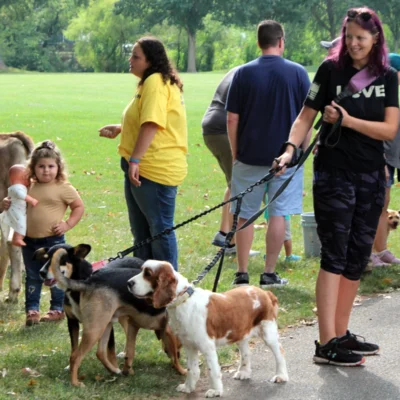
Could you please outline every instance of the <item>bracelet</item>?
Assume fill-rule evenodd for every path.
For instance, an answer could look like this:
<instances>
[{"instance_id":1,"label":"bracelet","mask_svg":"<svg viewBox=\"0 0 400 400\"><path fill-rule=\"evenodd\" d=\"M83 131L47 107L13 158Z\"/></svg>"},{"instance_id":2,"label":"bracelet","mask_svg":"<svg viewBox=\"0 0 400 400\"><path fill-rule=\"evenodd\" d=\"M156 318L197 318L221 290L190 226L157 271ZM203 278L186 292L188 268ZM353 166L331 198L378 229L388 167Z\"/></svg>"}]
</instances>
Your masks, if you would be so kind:
<instances>
[{"instance_id":1,"label":"bracelet","mask_svg":"<svg viewBox=\"0 0 400 400\"><path fill-rule=\"evenodd\" d=\"M285 147L285 148L289 145L293 147L294 148L294 152L298 151L297 150L297 146L293 143L289 141L287 141L284 143Z\"/></svg>"},{"instance_id":2,"label":"bracelet","mask_svg":"<svg viewBox=\"0 0 400 400\"><path fill-rule=\"evenodd\" d=\"M135 158L131 157L129 159L129 163L139 164L140 163L140 159Z\"/></svg>"}]
</instances>

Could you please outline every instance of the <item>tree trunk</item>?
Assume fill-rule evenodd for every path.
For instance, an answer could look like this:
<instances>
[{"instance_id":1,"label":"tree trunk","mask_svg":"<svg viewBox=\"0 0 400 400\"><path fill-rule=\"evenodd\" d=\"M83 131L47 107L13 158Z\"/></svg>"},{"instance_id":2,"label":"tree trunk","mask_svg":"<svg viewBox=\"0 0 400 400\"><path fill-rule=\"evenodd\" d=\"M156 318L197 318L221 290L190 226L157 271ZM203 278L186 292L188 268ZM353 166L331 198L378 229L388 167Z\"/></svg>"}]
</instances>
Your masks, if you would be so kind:
<instances>
[{"instance_id":1,"label":"tree trunk","mask_svg":"<svg viewBox=\"0 0 400 400\"><path fill-rule=\"evenodd\" d=\"M191 32L187 29L188 39L188 61L187 72L197 72L196 67L196 33Z\"/></svg>"},{"instance_id":2,"label":"tree trunk","mask_svg":"<svg viewBox=\"0 0 400 400\"><path fill-rule=\"evenodd\" d=\"M3 61L1 57L1 54L0 57L0 70L6 69L7 68Z\"/></svg>"},{"instance_id":3,"label":"tree trunk","mask_svg":"<svg viewBox=\"0 0 400 400\"><path fill-rule=\"evenodd\" d=\"M335 39L337 35L336 32L335 17L333 5L333 0L327 0L326 3L327 10L328 16L328 20L329 32L331 40Z\"/></svg>"}]
</instances>

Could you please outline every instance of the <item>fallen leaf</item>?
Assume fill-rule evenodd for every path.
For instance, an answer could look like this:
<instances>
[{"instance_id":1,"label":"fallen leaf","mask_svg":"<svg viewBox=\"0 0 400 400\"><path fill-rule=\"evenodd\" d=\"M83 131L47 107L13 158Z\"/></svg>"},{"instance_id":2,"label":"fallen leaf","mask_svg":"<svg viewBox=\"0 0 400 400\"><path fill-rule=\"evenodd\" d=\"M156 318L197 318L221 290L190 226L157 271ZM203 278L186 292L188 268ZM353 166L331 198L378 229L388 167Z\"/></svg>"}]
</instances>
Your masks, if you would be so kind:
<instances>
[{"instance_id":1,"label":"fallen leaf","mask_svg":"<svg viewBox=\"0 0 400 400\"><path fill-rule=\"evenodd\" d=\"M37 381L33 379L30 379L29 383L28 381L28 386L33 386L37 385Z\"/></svg>"},{"instance_id":2,"label":"fallen leaf","mask_svg":"<svg viewBox=\"0 0 400 400\"><path fill-rule=\"evenodd\" d=\"M32 371L31 370L29 367L25 367L24 369L23 367L21 371L26 374L28 374Z\"/></svg>"}]
</instances>

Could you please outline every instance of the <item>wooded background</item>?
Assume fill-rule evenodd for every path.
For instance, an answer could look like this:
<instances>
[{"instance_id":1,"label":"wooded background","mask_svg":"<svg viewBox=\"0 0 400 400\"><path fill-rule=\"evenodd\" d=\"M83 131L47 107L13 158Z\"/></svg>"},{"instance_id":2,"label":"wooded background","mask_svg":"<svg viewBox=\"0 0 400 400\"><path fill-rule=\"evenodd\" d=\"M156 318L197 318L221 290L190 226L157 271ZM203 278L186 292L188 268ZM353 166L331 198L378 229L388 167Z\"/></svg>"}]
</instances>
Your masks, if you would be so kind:
<instances>
[{"instance_id":1,"label":"wooded background","mask_svg":"<svg viewBox=\"0 0 400 400\"><path fill-rule=\"evenodd\" d=\"M320 40L333 39L338 35L347 9L365 5L365 1L331 0L133 0L0 0L0 69L13 68L37 71L58 72L86 71L91 72L128 72L128 59L132 43L142 35L151 34L160 38L167 47L170 56L178 70L190 72L228 69L256 58L259 54L256 43L256 26L262 19L275 19L284 25L286 36L286 46L285 57L307 66L318 65L325 53L319 44ZM391 52L398 52L400 43L400 0L368 0L367 5L378 12L384 24L388 47Z\"/></svg>"}]
</instances>

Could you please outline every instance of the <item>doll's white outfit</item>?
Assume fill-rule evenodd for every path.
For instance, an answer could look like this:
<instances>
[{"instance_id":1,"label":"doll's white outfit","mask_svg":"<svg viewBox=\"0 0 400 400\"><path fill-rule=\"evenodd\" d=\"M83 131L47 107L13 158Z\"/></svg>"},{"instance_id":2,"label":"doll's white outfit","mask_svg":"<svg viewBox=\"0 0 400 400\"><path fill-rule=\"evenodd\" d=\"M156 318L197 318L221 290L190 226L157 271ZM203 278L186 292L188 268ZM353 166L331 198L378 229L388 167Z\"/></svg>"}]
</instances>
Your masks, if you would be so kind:
<instances>
[{"instance_id":1,"label":"doll's white outfit","mask_svg":"<svg viewBox=\"0 0 400 400\"><path fill-rule=\"evenodd\" d=\"M9 209L5 211L1 214L2 221L13 229L20 234L24 236L26 235L26 213L27 205L25 200L27 195L28 190L26 186L21 184L14 184L8 188L8 195L11 199L11 204Z\"/></svg>"}]
</instances>

